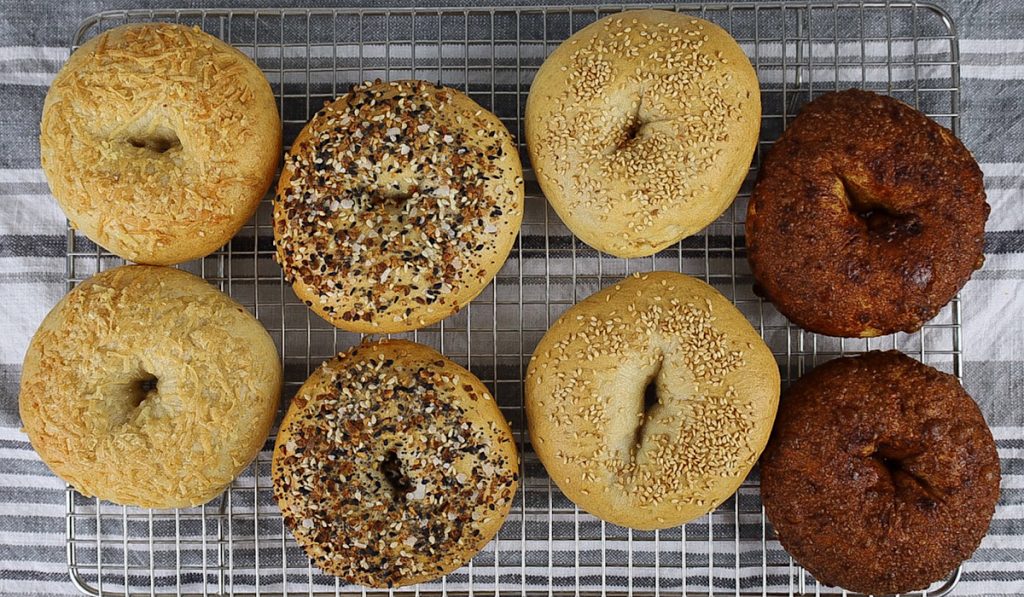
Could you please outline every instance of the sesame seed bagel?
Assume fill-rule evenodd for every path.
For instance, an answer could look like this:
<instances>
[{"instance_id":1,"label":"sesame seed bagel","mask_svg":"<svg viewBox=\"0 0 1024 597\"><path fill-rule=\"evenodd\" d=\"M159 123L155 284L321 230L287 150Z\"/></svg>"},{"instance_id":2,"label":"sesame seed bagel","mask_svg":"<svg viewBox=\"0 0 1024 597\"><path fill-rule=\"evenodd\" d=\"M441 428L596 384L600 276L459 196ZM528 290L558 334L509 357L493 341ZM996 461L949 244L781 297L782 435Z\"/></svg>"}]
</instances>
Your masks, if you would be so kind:
<instances>
[{"instance_id":1,"label":"sesame seed bagel","mask_svg":"<svg viewBox=\"0 0 1024 597\"><path fill-rule=\"evenodd\" d=\"M254 458L266 439L276 415L283 374L275 344L260 323L242 306L197 276L167 267L125 266L99 273L75 287L47 315L31 341L23 365L19 406L24 429L36 451L53 472L84 494L121 504L153 508L172 508L199 505L219 495Z\"/></svg>"},{"instance_id":2,"label":"sesame seed bagel","mask_svg":"<svg viewBox=\"0 0 1024 597\"><path fill-rule=\"evenodd\" d=\"M610 523L646 530L676 526L707 513L731 495L747 475L767 442L778 404L780 375L772 353L740 312L719 292L695 278L668 271L634 275L598 292L566 311L543 337L532 356L526 380L526 411L533 448L560 489L584 510Z\"/></svg>"},{"instance_id":3,"label":"sesame seed bagel","mask_svg":"<svg viewBox=\"0 0 1024 597\"><path fill-rule=\"evenodd\" d=\"M746 217L746 244L757 291L773 302L780 312L805 329L830 336L869 337L917 330L951 300L983 262L984 231L990 208L986 201L982 172L970 152L952 133L913 108L893 98L853 89L824 95L807 104L764 159Z\"/></svg>"},{"instance_id":4,"label":"sesame seed bagel","mask_svg":"<svg viewBox=\"0 0 1024 597\"><path fill-rule=\"evenodd\" d=\"M513 245L522 220L524 195L521 164L511 136L498 118L458 91L421 81L377 82L354 87L351 92L324 106L303 129L290 150L280 181L274 210L277 257L300 299L337 327L361 333L388 333L406 331L429 325L451 315L479 294L503 265Z\"/></svg>"},{"instance_id":5,"label":"sesame seed bagel","mask_svg":"<svg viewBox=\"0 0 1024 597\"><path fill-rule=\"evenodd\" d=\"M648 256L708 226L731 204L747 173L758 138L760 123L760 91L755 71L737 43L719 26L687 15L659 10L636 10L608 16L582 29L562 44L547 58L533 81L526 106L525 127L531 162L545 196L571 231L590 246L619 257Z\"/></svg>"},{"instance_id":6,"label":"sesame seed bagel","mask_svg":"<svg viewBox=\"0 0 1024 597\"><path fill-rule=\"evenodd\" d=\"M810 371L789 388L782 400L777 423L761 461L761 494L765 510L783 547L819 581L858 593L881 595L921 590L944 578L973 553L988 530L999 497L1000 463L993 437L977 405L954 378L894 350L832 360Z\"/></svg>"},{"instance_id":7,"label":"sesame seed bagel","mask_svg":"<svg viewBox=\"0 0 1024 597\"><path fill-rule=\"evenodd\" d=\"M281 152L281 126L273 93L259 68L241 52L197 28L168 24L129 24L109 30L89 40L75 52L56 77L44 102L40 139L41 162L51 189L72 225L95 242L125 259L142 263L167 265L205 256L226 243L253 214L275 175Z\"/></svg>"},{"instance_id":8,"label":"sesame seed bagel","mask_svg":"<svg viewBox=\"0 0 1024 597\"><path fill-rule=\"evenodd\" d=\"M496 534L509 512L518 484L518 456L509 426L489 391L473 374L428 347L403 340L362 344L323 363L297 392L281 425L274 452L272 471L274 493L290 531L317 567L352 583L375 588L403 586L436 579L466 564Z\"/></svg>"}]
</instances>

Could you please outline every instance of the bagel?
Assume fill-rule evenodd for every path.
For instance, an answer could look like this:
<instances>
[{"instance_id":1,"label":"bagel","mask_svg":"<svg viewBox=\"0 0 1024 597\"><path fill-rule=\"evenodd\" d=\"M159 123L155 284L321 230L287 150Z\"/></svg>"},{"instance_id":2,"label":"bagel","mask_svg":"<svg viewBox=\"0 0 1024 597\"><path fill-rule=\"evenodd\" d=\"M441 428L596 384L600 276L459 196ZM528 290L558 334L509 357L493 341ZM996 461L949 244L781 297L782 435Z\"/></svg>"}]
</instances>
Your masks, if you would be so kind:
<instances>
[{"instance_id":1,"label":"bagel","mask_svg":"<svg viewBox=\"0 0 1024 597\"><path fill-rule=\"evenodd\" d=\"M531 86L525 112L526 136L531 163L543 192L564 223L579 238L596 249L623 258L651 255L709 225L731 204L747 174L758 139L760 123L760 92L756 73L738 44L718 25L688 15L660 10L637 10L610 15L582 29L560 45L541 66Z\"/></svg>"},{"instance_id":2,"label":"bagel","mask_svg":"<svg viewBox=\"0 0 1024 597\"><path fill-rule=\"evenodd\" d=\"M871 92L852 89L823 95L806 105L764 159L749 206L745 225L748 257L758 293L769 299L783 315L807 330L832 336L865 337L916 331L952 299L983 261L984 231L988 213L981 170L969 151L951 132L904 103Z\"/></svg>"},{"instance_id":3,"label":"bagel","mask_svg":"<svg viewBox=\"0 0 1024 597\"><path fill-rule=\"evenodd\" d=\"M922 590L947 576L977 548L988 529L999 497L1000 465L993 437L980 411L954 377L891 350L829 361L801 377L784 395L773 434L761 460L761 494L765 510L783 547L819 581L858 593L882 595Z\"/></svg>"},{"instance_id":4,"label":"bagel","mask_svg":"<svg viewBox=\"0 0 1024 597\"><path fill-rule=\"evenodd\" d=\"M647 530L676 526L713 510L740 486L767 442L778 402L780 375L772 353L746 319L725 297L703 282L678 273L658 272L634 275L585 299L565 312L540 341L529 364L526 381L526 411L532 446L560 490L586 511L606 521L628 527Z\"/></svg>"},{"instance_id":5,"label":"bagel","mask_svg":"<svg viewBox=\"0 0 1024 597\"><path fill-rule=\"evenodd\" d=\"M324 106L302 130L287 157L274 206L274 230L278 259L297 296L333 325L353 332L381 334L406 331L429 325L451 315L479 294L503 265L515 241L523 215L524 193L521 164L512 138L500 120L461 92L421 81L377 82L354 87L351 92Z\"/></svg>"},{"instance_id":6,"label":"bagel","mask_svg":"<svg viewBox=\"0 0 1024 597\"><path fill-rule=\"evenodd\" d=\"M32 446L51 470L81 493L120 504L152 508L176 508L200 505L219 495L254 458L267 437L276 415L282 380L282 367L273 341L263 327L241 305L196 276L175 269L147 266L125 266L99 273L75 287L48 314L30 342L23 366L19 404L21 419Z\"/></svg>"},{"instance_id":7,"label":"bagel","mask_svg":"<svg viewBox=\"0 0 1024 597\"><path fill-rule=\"evenodd\" d=\"M484 384L469 372L428 347L406 341L387 341L360 345L323 363L298 391L285 416L275 445L272 469L275 496L292 535L319 568L353 583L376 588L405 586L438 578L467 563L498 531L509 512L518 483L518 458L513 436L499 408Z\"/></svg>"},{"instance_id":8,"label":"bagel","mask_svg":"<svg viewBox=\"0 0 1024 597\"><path fill-rule=\"evenodd\" d=\"M205 256L227 243L252 215L274 178L281 153L281 125L274 96L260 69L240 51L201 30L177 24L128 24L104 32L81 45L57 75L45 99L40 130L40 151L42 166L52 192L73 226L99 245L128 260L146 264L169 265Z\"/></svg>"}]
</instances>

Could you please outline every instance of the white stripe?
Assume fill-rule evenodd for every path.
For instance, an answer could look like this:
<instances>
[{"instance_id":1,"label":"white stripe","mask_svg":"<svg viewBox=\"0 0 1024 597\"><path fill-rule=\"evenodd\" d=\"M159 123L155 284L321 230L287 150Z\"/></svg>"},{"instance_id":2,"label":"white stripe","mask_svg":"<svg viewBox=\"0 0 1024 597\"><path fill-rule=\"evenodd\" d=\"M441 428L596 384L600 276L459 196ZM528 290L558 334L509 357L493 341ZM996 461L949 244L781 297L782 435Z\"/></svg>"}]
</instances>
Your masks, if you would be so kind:
<instances>
[{"instance_id":1,"label":"white stripe","mask_svg":"<svg viewBox=\"0 0 1024 597\"><path fill-rule=\"evenodd\" d=\"M993 54L1024 53L1024 39L975 39L960 39L960 55L973 54ZM66 60L69 55L69 48L62 46L0 46L0 60L31 59ZM918 43L918 52L948 51L948 40L925 40ZM334 52L331 45L318 44L313 45L309 54L314 57L332 57ZM897 41L892 44L895 55L909 55L913 50L913 42ZM864 44L871 54L881 48L881 53L886 53L886 42L873 41ZM285 56L292 57L307 55L303 48L287 48ZM417 46L417 56L434 48L436 56L436 44L422 43ZM840 42L841 47L854 47L859 54L860 41L848 42ZM242 51L251 55L251 47L238 46ZM276 54L264 54L265 49L261 48L261 57ZM751 53L753 47L749 44L744 44L750 47ZM822 44L815 43L815 48ZM832 47L831 43L823 45Z\"/></svg>"},{"instance_id":2,"label":"white stripe","mask_svg":"<svg viewBox=\"0 0 1024 597\"><path fill-rule=\"evenodd\" d=\"M45 174L41 168L29 168L25 169L0 169L0 183L46 183ZM983 162L979 164L986 177L1024 176L1024 162ZM1017 190L1016 186L1006 188Z\"/></svg>"},{"instance_id":3,"label":"white stripe","mask_svg":"<svg viewBox=\"0 0 1024 597\"><path fill-rule=\"evenodd\" d=\"M0 169L0 183L46 182L45 176L41 168L36 168L32 169Z\"/></svg>"},{"instance_id":4,"label":"white stripe","mask_svg":"<svg viewBox=\"0 0 1024 597\"><path fill-rule=\"evenodd\" d=\"M0 46L0 60L36 59L53 60L57 60L62 61L67 59L70 52L67 47L39 46Z\"/></svg>"},{"instance_id":5,"label":"white stripe","mask_svg":"<svg viewBox=\"0 0 1024 597\"><path fill-rule=\"evenodd\" d=\"M1024 432L1020 426L992 426L991 429L993 435L996 440L1005 439L1020 439L1024 438Z\"/></svg>"},{"instance_id":6,"label":"white stripe","mask_svg":"<svg viewBox=\"0 0 1024 597\"><path fill-rule=\"evenodd\" d=\"M22 432L19 428L0 426L0 439L7 440L12 440L28 442L28 438L26 434Z\"/></svg>"},{"instance_id":7,"label":"white stripe","mask_svg":"<svg viewBox=\"0 0 1024 597\"><path fill-rule=\"evenodd\" d=\"M1003 189L986 189L987 200L993 210L985 229L990 232L1003 231L1015 231L1024 229L1024 210L1021 210L1021 206L1024 202L1024 188L1014 184L1015 188Z\"/></svg>"},{"instance_id":8,"label":"white stripe","mask_svg":"<svg viewBox=\"0 0 1024 597\"><path fill-rule=\"evenodd\" d=\"M62 276L64 275L65 261L65 257L12 257L8 258L0 258L0 273L5 274L30 273L58 273ZM86 266L90 274L95 269L92 264L82 264L82 274L86 273ZM42 309L43 305L38 308ZM1 324L0 328L4 328Z\"/></svg>"},{"instance_id":9,"label":"white stripe","mask_svg":"<svg viewBox=\"0 0 1024 597\"><path fill-rule=\"evenodd\" d=\"M15 502L5 502L0 504L0 516L34 516L50 518L64 518L66 514L66 507L63 502L58 504L39 503Z\"/></svg>"},{"instance_id":10,"label":"white stripe","mask_svg":"<svg viewBox=\"0 0 1024 597\"><path fill-rule=\"evenodd\" d=\"M974 581L962 581L957 586L953 594L962 595L990 596L999 595L1010 595L1017 596L1024 595L1024 581L1017 580L1011 581L994 580ZM1011 569L1015 571L1019 568L1019 564L1012 564Z\"/></svg>"},{"instance_id":11,"label":"white stripe","mask_svg":"<svg viewBox=\"0 0 1024 597\"><path fill-rule=\"evenodd\" d=\"M30 488L57 489L63 490L65 487L65 483L55 476L51 475L46 476L18 474L0 474L0 485L7 487Z\"/></svg>"},{"instance_id":12,"label":"white stripe","mask_svg":"<svg viewBox=\"0 0 1024 597\"><path fill-rule=\"evenodd\" d=\"M1009 548L1020 549L1022 544L1020 537L1015 535L994 535L988 534L982 541L980 549L990 549Z\"/></svg>"},{"instance_id":13,"label":"white stripe","mask_svg":"<svg viewBox=\"0 0 1024 597\"><path fill-rule=\"evenodd\" d=\"M967 79L1002 80L1016 80L1024 78L1024 65L1019 64L985 65L961 64L961 77Z\"/></svg>"},{"instance_id":14,"label":"white stripe","mask_svg":"<svg viewBox=\"0 0 1024 597\"><path fill-rule=\"evenodd\" d=\"M1012 475L1010 476L1003 476L1001 480L1000 487L1003 489L1020 489L1024 488L1024 476L1020 475Z\"/></svg>"},{"instance_id":15,"label":"white stripe","mask_svg":"<svg viewBox=\"0 0 1024 597\"><path fill-rule=\"evenodd\" d=\"M4 541L9 544L56 546L64 545L66 543L64 538L63 527L60 533L21 532L17 531L5 531L3 534Z\"/></svg>"},{"instance_id":16,"label":"white stripe","mask_svg":"<svg viewBox=\"0 0 1024 597\"><path fill-rule=\"evenodd\" d=\"M1009 448L1001 447L997 449L1001 459L1024 459L1024 448ZM1017 432L1020 432L1019 427ZM1001 441L1006 441L1005 439Z\"/></svg>"},{"instance_id":17,"label":"white stripe","mask_svg":"<svg viewBox=\"0 0 1024 597\"><path fill-rule=\"evenodd\" d=\"M981 163L980 165L986 177L1011 176L1021 176L1024 172L1024 162L1010 162L1006 163Z\"/></svg>"},{"instance_id":18,"label":"white stripe","mask_svg":"<svg viewBox=\"0 0 1024 597\"><path fill-rule=\"evenodd\" d=\"M952 70L950 65L923 65L916 68L912 66L894 66L890 69L884 64L871 64L863 68L859 65L840 65L838 76L830 65L815 64L810 73L806 66L800 68L805 80L814 80L816 85L826 87L837 80L842 85L850 85L861 82L906 84L916 80L926 87L929 81L950 79ZM964 79L995 80L1016 80L1024 78L1024 65L980 65L962 64L960 76ZM50 86L55 76L54 72L15 72L11 73L0 73L0 83L42 87ZM283 79L279 72L264 72L270 84L280 83L305 84L308 76L303 72L286 72ZM781 66L763 66L758 76L762 83L782 83ZM496 74L496 84L516 85L515 72L502 67ZM331 84L335 78L331 72L312 72L308 78L309 82L319 84ZM463 71L445 73L445 84L460 86L465 84ZM421 78L437 78L436 69L428 65L416 69ZM356 81L349 72L337 81L340 89ZM786 70L788 84L795 84L795 66L789 65ZM475 85L483 77L490 77L489 73L471 71L470 76ZM394 67L395 76L404 76L410 70Z\"/></svg>"},{"instance_id":19,"label":"white stripe","mask_svg":"<svg viewBox=\"0 0 1024 597\"><path fill-rule=\"evenodd\" d=\"M25 448L0 448L0 459L7 459L27 461L40 461L38 454L32 449L30 444L25 444Z\"/></svg>"},{"instance_id":20,"label":"white stripe","mask_svg":"<svg viewBox=\"0 0 1024 597\"><path fill-rule=\"evenodd\" d=\"M30 234L63 235L66 230L66 220L64 215L55 199L48 194L42 195L34 194L0 195L0 203L3 207L5 216L0 222L0 235L26 235Z\"/></svg>"},{"instance_id":21,"label":"white stripe","mask_svg":"<svg viewBox=\"0 0 1024 597\"><path fill-rule=\"evenodd\" d=\"M32 168L28 169L0 169L0 183L46 183L45 174L41 168ZM979 164L985 176L991 177L1024 176L1024 162L983 162ZM1014 191L1019 191L1019 187L1014 186L1005 187Z\"/></svg>"},{"instance_id":22,"label":"white stripe","mask_svg":"<svg viewBox=\"0 0 1024 597\"><path fill-rule=\"evenodd\" d=\"M1024 53L1024 39L962 39L960 42L961 55L970 54L993 54Z\"/></svg>"},{"instance_id":23,"label":"white stripe","mask_svg":"<svg viewBox=\"0 0 1024 597\"><path fill-rule=\"evenodd\" d=\"M1011 505L1001 505L997 506L994 517L996 519L1004 519L1013 520L1024 519L1024 504L1013 504ZM1024 548L1024 543L1020 547Z\"/></svg>"},{"instance_id":24,"label":"white stripe","mask_svg":"<svg viewBox=\"0 0 1024 597\"><path fill-rule=\"evenodd\" d=\"M0 73L0 83L12 85L45 86L49 86L54 78L56 73L25 72L14 72L12 73Z\"/></svg>"}]
</instances>

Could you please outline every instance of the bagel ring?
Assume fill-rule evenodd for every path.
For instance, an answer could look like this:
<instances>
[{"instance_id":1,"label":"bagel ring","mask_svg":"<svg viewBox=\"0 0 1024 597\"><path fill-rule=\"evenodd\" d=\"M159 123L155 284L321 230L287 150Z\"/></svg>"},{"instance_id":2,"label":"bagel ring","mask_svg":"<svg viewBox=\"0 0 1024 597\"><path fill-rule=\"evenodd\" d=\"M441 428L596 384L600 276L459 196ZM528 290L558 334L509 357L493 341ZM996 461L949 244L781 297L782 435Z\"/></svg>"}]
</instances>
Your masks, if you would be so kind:
<instances>
[{"instance_id":1,"label":"bagel ring","mask_svg":"<svg viewBox=\"0 0 1024 597\"><path fill-rule=\"evenodd\" d=\"M804 375L788 389L782 401L777 424L761 461L761 494L766 513L783 547L819 581L859 593L879 595L919 591L946 577L977 548L988 529L1000 494L1000 463L993 437L977 405L954 378L896 351L876 352L826 362Z\"/></svg>"},{"instance_id":2,"label":"bagel ring","mask_svg":"<svg viewBox=\"0 0 1024 597\"><path fill-rule=\"evenodd\" d=\"M97 35L76 50L58 74L46 96L40 128L40 159L52 192L72 225L98 244L129 261L168 266L207 255L226 244L252 215L275 177L281 151L281 124L272 90L260 69L240 51L201 30L180 25L151 23L123 25Z\"/></svg>"},{"instance_id":3,"label":"bagel ring","mask_svg":"<svg viewBox=\"0 0 1024 597\"><path fill-rule=\"evenodd\" d=\"M274 493L291 533L319 568L353 583L376 588L405 586L438 578L467 563L498 532L511 507L518 483L518 455L509 426L486 386L470 372L428 347L405 340L361 344L323 363L299 389L282 422L274 450L272 470Z\"/></svg>"},{"instance_id":4,"label":"bagel ring","mask_svg":"<svg viewBox=\"0 0 1024 597\"><path fill-rule=\"evenodd\" d=\"M709 225L732 203L750 167L760 128L760 91L756 73L742 49L728 33L716 24L684 14L661 10L633 10L607 16L575 33L546 59L531 85L526 107L525 126L530 159L543 192L564 223L584 242L601 251L623 258L651 255Z\"/></svg>"},{"instance_id":5,"label":"bagel ring","mask_svg":"<svg viewBox=\"0 0 1024 597\"><path fill-rule=\"evenodd\" d=\"M253 460L266 439L276 415L282 380L282 366L274 343L264 328L245 308L200 278L178 269L140 265L119 267L96 274L74 288L48 314L33 337L24 360L19 401L21 419L32 446L55 473L83 494L122 504L153 508L173 508L200 505L217 496Z\"/></svg>"},{"instance_id":6,"label":"bagel ring","mask_svg":"<svg viewBox=\"0 0 1024 597\"><path fill-rule=\"evenodd\" d=\"M768 439L778 402L780 378L774 356L742 314L720 293L697 279L677 273L657 272L635 275L598 292L567 310L541 339L530 362L526 382L526 408L532 445L557 487L584 510L608 522L644 530L676 526L711 511L734 492L752 468Z\"/></svg>"},{"instance_id":7,"label":"bagel ring","mask_svg":"<svg viewBox=\"0 0 1024 597\"><path fill-rule=\"evenodd\" d=\"M513 139L501 121L460 91L413 80L361 84L321 109L302 130L287 157L274 206L274 232L278 259L297 296L331 324L349 331L380 334L407 331L429 325L455 313L482 292L506 261L520 228L524 204L522 169Z\"/></svg>"},{"instance_id":8,"label":"bagel ring","mask_svg":"<svg viewBox=\"0 0 1024 597\"><path fill-rule=\"evenodd\" d=\"M822 95L806 105L765 157L748 209L745 229L748 257L758 293L769 299L782 314L809 331L835 336L866 337L916 331L952 299L983 261L984 231L989 212L981 170L969 151L953 134L908 105L886 96L854 89Z\"/></svg>"}]
</instances>

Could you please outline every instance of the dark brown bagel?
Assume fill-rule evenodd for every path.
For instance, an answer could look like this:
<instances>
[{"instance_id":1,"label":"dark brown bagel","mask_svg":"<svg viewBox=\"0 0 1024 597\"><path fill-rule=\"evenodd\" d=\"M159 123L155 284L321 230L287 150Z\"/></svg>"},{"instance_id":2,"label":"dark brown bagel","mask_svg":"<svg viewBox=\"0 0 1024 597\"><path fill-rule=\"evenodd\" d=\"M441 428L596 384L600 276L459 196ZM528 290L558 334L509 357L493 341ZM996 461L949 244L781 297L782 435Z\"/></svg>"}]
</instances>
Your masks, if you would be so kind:
<instances>
[{"instance_id":1,"label":"dark brown bagel","mask_svg":"<svg viewBox=\"0 0 1024 597\"><path fill-rule=\"evenodd\" d=\"M772 436L761 460L761 493L766 512L784 549L821 582L868 594L902 593L922 589L946 576L975 551L988 528L999 496L1000 466L993 438L980 411L954 377L891 350L834 360L819 366L798 380L784 395Z\"/></svg>"},{"instance_id":2,"label":"dark brown bagel","mask_svg":"<svg viewBox=\"0 0 1024 597\"><path fill-rule=\"evenodd\" d=\"M823 95L806 105L765 158L748 210L746 226L748 257L759 291L790 319L808 330L833 336L868 337L918 329L950 301L983 261L984 228L988 215L981 170L968 150L953 134L910 106L891 98L858 89Z\"/></svg>"}]
</instances>

